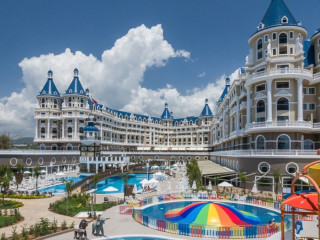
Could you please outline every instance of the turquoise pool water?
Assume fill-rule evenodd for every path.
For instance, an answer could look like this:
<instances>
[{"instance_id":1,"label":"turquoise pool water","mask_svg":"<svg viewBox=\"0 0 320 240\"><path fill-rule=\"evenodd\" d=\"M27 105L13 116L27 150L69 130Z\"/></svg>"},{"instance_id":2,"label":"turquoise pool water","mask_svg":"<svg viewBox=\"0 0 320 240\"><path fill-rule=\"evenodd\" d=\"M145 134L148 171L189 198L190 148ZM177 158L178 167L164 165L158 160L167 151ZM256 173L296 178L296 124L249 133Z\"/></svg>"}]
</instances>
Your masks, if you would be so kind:
<instances>
[{"instance_id":1,"label":"turquoise pool water","mask_svg":"<svg viewBox=\"0 0 320 240\"><path fill-rule=\"evenodd\" d=\"M268 224L273 219L277 220L275 221L277 222L281 222L280 215L278 212L263 208L256 206L254 206L238 203L223 202L227 205L229 205L238 209L239 210L248 212L254 214L260 218L261 224L262 225ZM165 213L170 210L177 208L182 208L199 201L184 201L180 202L176 202L162 203L148 207L143 210L142 209L142 214L145 215L161 220L166 220L164 216Z\"/></svg>"},{"instance_id":2,"label":"turquoise pool water","mask_svg":"<svg viewBox=\"0 0 320 240\"><path fill-rule=\"evenodd\" d=\"M57 193L55 194L60 194L65 193L65 189L66 183L61 183L61 184L45 188L41 189L39 189L40 194L41 193L45 191L48 192ZM79 181L85 177L86 176L80 176L76 177L64 177L65 180L68 181L72 180L73 183L75 183Z\"/></svg>"},{"instance_id":3,"label":"turquoise pool water","mask_svg":"<svg viewBox=\"0 0 320 240\"><path fill-rule=\"evenodd\" d=\"M114 176L99 182L97 185L97 189L96 193L102 194L117 193L123 193L124 191L124 184L122 179L118 176ZM137 189L139 190L143 187L142 186L140 183L143 179L147 179L147 174L129 174L129 178L127 184L135 184L137 185ZM107 188L109 187L113 187L117 189L117 191L109 191L111 192L102 191ZM152 174L148 174L148 179L150 180L153 176ZM95 187L96 186L92 186L91 189L94 189Z\"/></svg>"}]
</instances>

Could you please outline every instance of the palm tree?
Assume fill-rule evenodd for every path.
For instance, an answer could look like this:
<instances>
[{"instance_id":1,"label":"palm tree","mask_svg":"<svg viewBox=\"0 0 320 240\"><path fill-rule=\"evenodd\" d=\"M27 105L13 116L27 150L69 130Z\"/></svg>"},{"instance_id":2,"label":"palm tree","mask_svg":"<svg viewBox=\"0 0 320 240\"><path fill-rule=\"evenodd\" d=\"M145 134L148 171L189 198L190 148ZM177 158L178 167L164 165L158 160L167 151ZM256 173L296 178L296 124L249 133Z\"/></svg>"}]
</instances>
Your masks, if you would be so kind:
<instances>
[{"instance_id":1,"label":"palm tree","mask_svg":"<svg viewBox=\"0 0 320 240\"><path fill-rule=\"evenodd\" d=\"M66 205L66 213L68 214L69 203L69 199L71 194L72 188L71 189L72 184L72 180L70 181L66 181L65 190L67 194Z\"/></svg>"},{"instance_id":2,"label":"palm tree","mask_svg":"<svg viewBox=\"0 0 320 240\"><path fill-rule=\"evenodd\" d=\"M93 177L93 181L92 179L93 184L95 187L95 189L97 189L97 185L99 181L99 175L96 173ZM94 193L94 202L96 205L96 190Z\"/></svg>"},{"instance_id":3,"label":"palm tree","mask_svg":"<svg viewBox=\"0 0 320 240\"><path fill-rule=\"evenodd\" d=\"M11 169L6 166L0 166L0 182L2 194L2 206L4 206L4 195L8 188L9 186L11 180L12 182L13 175L11 171Z\"/></svg>"},{"instance_id":4,"label":"palm tree","mask_svg":"<svg viewBox=\"0 0 320 240\"><path fill-rule=\"evenodd\" d=\"M248 180L248 175L247 177L244 173L240 172L239 175L240 180L243 184L243 188L245 191L246 183Z\"/></svg>"},{"instance_id":5,"label":"palm tree","mask_svg":"<svg viewBox=\"0 0 320 240\"><path fill-rule=\"evenodd\" d=\"M273 169L273 176L275 184L275 192L277 196L278 194L278 185L280 181L281 177L280 170L278 167L277 169Z\"/></svg>"},{"instance_id":6,"label":"palm tree","mask_svg":"<svg viewBox=\"0 0 320 240\"><path fill-rule=\"evenodd\" d=\"M41 174L40 170L40 166L38 166L34 168L33 171L34 176L36 179L36 192L38 195L38 178L39 178Z\"/></svg>"},{"instance_id":7,"label":"palm tree","mask_svg":"<svg viewBox=\"0 0 320 240\"><path fill-rule=\"evenodd\" d=\"M124 174L120 175L120 176L124 183L124 199L125 201L126 191L126 186L129 178L129 174L128 173Z\"/></svg>"},{"instance_id":8,"label":"palm tree","mask_svg":"<svg viewBox=\"0 0 320 240\"><path fill-rule=\"evenodd\" d=\"M15 174L16 182L17 190L19 186L19 184L21 184L23 177L23 173L25 168L24 167L22 164L18 163L16 166L16 170Z\"/></svg>"},{"instance_id":9,"label":"palm tree","mask_svg":"<svg viewBox=\"0 0 320 240\"><path fill-rule=\"evenodd\" d=\"M215 184L215 187L217 187L218 183L219 185L220 177L219 176L215 176L214 180Z\"/></svg>"}]
</instances>

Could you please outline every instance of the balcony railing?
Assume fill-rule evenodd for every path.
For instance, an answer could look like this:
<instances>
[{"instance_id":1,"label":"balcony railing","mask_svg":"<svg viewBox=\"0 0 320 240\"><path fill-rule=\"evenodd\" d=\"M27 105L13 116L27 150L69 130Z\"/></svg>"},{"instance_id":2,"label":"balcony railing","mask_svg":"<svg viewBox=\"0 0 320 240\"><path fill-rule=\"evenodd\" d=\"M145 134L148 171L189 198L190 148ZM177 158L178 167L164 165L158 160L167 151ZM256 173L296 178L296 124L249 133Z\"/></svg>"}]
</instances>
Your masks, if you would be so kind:
<instances>
[{"instance_id":1,"label":"balcony railing","mask_svg":"<svg viewBox=\"0 0 320 240\"><path fill-rule=\"evenodd\" d=\"M307 156L317 156L317 150L279 150L275 149L265 150L257 150L254 149L250 150L239 150L225 151L221 151L211 152L210 155L213 156Z\"/></svg>"},{"instance_id":2,"label":"balcony railing","mask_svg":"<svg viewBox=\"0 0 320 240\"><path fill-rule=\"evenodd\" d=\"M246 125L246 130L254 128L261 128L280 127L298 127L309 128L313 128L313 124L311 122L307 122L303 121L304 122L298 121L279 121L277 122L257 122L251 123ZM320 125L318 125L319 126L320 128Z\"/></svg>"},{"instance_id":3,"label":"balcony railing","mask_svg":"<svg viewBox=\"0 0 320 240\"><path fill-rule=\"evenodd\" d=\"M266 71L257 72L252 74L249 77L248 75L247 81L249 81L259 77L270 76L274 75L289 74L300 74L305 75L311 78L313 78L313 73L310 71L305 69L299 68L284 68L282 69L274 69Z\"/></svg>"}]
</instances>

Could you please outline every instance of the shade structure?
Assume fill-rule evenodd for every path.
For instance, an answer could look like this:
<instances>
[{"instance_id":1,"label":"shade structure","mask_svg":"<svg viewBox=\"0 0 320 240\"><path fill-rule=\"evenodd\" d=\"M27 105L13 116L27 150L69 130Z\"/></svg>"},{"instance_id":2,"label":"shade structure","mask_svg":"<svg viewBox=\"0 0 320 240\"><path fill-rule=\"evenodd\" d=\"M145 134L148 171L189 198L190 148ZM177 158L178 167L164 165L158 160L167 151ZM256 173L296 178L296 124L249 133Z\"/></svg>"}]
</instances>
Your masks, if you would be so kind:
<instances>
[{"instance_id":1,"label":"shade structure","mask_svg":"<svg viewBox=\"0 0 320 240\"><path fill-rule=\"evenodd\" d=\"M198 189L197 188L196 183L197 182L193 181L192 188L194 190Z\"/></svg>"},{"instance_id":2,"label":"shade structure","mask_svg":"<svg viewBox=\"0 0 320 240\"><path fill-rule=\"evenodd\" d=\"M167 212L163 216L170 221L188 224L210 225L223 226L245 226L256 225L261 223L260 219L254 214L239 210L229 205L223 203L205 202L196 202L198 203L193 203L181 209L174 209Z\"/></svg>"},{"instance_id":3,"label":"shade structure","mask_svg":"<svg viewBox=\"0 0 320 240\"><path fill-rule=\"evenodd\" d=\"M24 174L31 174L31 172L29 171L24 171Z\"/></svg>"},{"instance_id":4,"label":"shade structure","mask_svg":"<svg viewBox=\"0 0 320 240\"><path fill-rule=\"evenodd\" d=\"M233 187L233 185L229 183L224 181L225 182L223 182L217 185L220 187Z\"/></svg>"},{"instance_id":5,"label":"shade structure","mask_svg":"<svg viewBox=\"0 0 320 240\"><path fill-rule=\"evenodd\" d=\"M256 182L255 181L252 189L253 194L254 193L257 193L258 191Z\"/></svg>"},{"instance_id":6,"label":"shade structure","mask_svg":"<svg viewBox=\"0 0 320 240\"><path fill-rule=\"evenodd\" d=\"M132 191L133 194L137 194L138 190L137 189L137 185L135 183Z\"/></svg>"},{"instance_id":7,"label":"shade structure","mask_svg":"<svg viewBox=\"0 0 320 240\"><path fill-rule=\"evenodd\" d=\"M45 170L41 170L40 173L47 173L47 171Z\"/></svg>"},{"instance_id":8,"label":"shade structure","mask_svg":"<svg viewBox=\"0 0 320 240\"><path fill-rule=\"evenodd\" d=\"M118 189L111 186L103 190L105 192L111 192L118 191Z\"/></svg>"},{"instance_id":9,"label":"shade structure","mask_svg":"<svg viewBox=\"0 0 320 240\"><path fill-rule=\"evenodd\" d=\"M209 181L208 190L210 191L214 190L213 189L211 181Z\"/></svg>"},{"instance_id":10,"label":"shade structure","mask_svg":"<svg viewBox=\"0 0 320 240\"><path fill-rule=\"evenodd\" d=\"M57 176L64 176L66 175L62 172L60 172L55 175Z\"/></svg>"},{"instance_id":11,"label":"shade structure","mask_svg":"<svg viewBox=\"0 0 320 240\"><path fill-rule=\"evenodd\" d=\"M299 193L292 195L285 200L285 204L289 205L296 208L313 211L317 211L318 209L318 205L317 207L318 201L318 193L316 192L302 192L300 193Z\"/></svg>"}]
</instances>

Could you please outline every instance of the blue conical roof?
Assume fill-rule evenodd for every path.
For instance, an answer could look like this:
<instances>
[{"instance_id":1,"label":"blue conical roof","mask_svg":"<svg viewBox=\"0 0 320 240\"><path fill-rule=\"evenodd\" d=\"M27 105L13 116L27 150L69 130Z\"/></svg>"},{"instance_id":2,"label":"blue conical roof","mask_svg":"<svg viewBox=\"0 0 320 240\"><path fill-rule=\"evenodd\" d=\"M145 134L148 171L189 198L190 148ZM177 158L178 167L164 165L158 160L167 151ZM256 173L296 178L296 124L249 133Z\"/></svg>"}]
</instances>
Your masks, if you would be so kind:
<instances>
[{"instance_id":1,"label":"blue conical roof","mask_svg":"<svg viewBox=\"0 0 320 240\"><path fill-rule=\"evenodd\" d=\"M171 115L168 109L168 105L169 104L165 103L165 108L161 116L161 119L171 119Z\"/></svg>"},{"instance_id":2,"label":"blue conical roof","mask_svg":"<svg viewBox=\"0 0 320 240\"><path fill-rule=\"evenodd\" d=\"M202 111L200 116L204 116L202 117L209 116L213 116L212 112L208 104L208 99L205 100L205 105Z\"/></svg>"},{"instance_id":3,"label":"blue conical roof","mask_svg":"<svg viewBox=\"0 0 320 240\"><path fill-rule=\"evenodd\" d=\"M231 78L227 77L225 83L225 87L218 101L218 102L222 102L227 94L228 94L230 87L230 79Z\"/></svg>"},{"instance_id":4,"label":"blue conical roof","mask_svg":"<svg viewBox=\"0 0 320 240\"><path fill-rule=\"evenodd\" d=\"M66 94L73 94L82 95L86 96L86 93L82 86L82 85L79 79L79 72L77 68L74 71L74 76L73 80L67 90L66 89Z\"/></svg>"},{"instance_id":5,"label":"blue conical roof","mask_svg":"<svg viewBox=\"0 0 320 240\"><path fill-rule=\"evenodd\" d=\"M277 26L294 25L298 26L299 24L294 17L283 0L272 0L270 5L266 13L265 14L263 19L259 25L258 30L259 31L268 28ZM283 23L283 17L287 17L287 21Z\"/></svg>"},{"instance_id":6,"label":"blue conical roof","mask_svg":"<svg viewBox=\"0 0 320 240\"><path fill-rule=\"evenodd\" d=\"M53 80L53 73L50 69L48 72L48 78L44 86L40 92L38 96L53 96L60 97L60 94Z\"/></svg>"}]
</instances>

